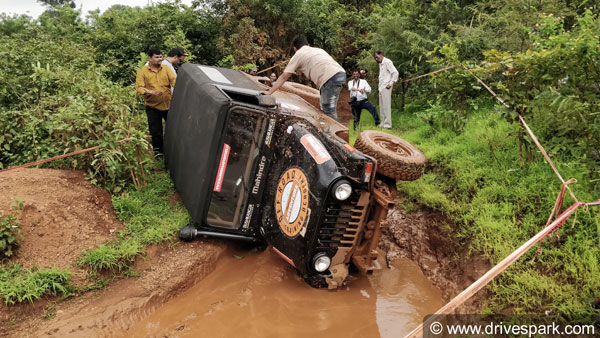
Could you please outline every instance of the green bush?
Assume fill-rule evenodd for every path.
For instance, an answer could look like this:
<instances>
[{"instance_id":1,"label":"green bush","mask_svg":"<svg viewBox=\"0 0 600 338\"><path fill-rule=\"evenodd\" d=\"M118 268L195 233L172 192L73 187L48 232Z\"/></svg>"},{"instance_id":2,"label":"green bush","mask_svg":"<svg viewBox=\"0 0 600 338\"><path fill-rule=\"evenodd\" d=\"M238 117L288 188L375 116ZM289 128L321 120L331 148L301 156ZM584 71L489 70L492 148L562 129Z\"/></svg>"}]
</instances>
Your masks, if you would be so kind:
<instances>
[{"instance_id":1,"label":"green bush","mask_svg":"<svg viewBox=\"0 0 600 338\"><path fill-rule=\"evenodd\" d=\"M104 270L121 272L128 269L130 265L138 255L144 252L144 249L141 243L133 239L126 239L124 240L119 240L100 245L98 248L84 251L79 261L79 265L87 265L94 271L100 271Z\"/></svg>"},{"instance_id":2,"label":"green bush","mask_svg":"<svg viewBox=\"0 0 600 338\"><path fill-rule=\"evenodd\" d=\"M23 236L21 232L20 226L16 219L17 219L17 214L12 214L4 215L0 212L0 260L12 257L15 253L19 246L19 240L23 240Z\"/></svg>"},{"instance_id":3,"label":"green bush","mask_svg":"<svg viewBox=\"0 0 600 338\"><path fill-rule=\"evenodd\" d=\"M26 302L33 303L33 301L40 298L45 295L59 295L65 297L71 294L72 288L69 282L70 276L70 272L53 268L49 270L25 269L20 265L15 264L7 267L0 267L0 296L4 297L5 305Z\"/></svg>"}]
</instances>

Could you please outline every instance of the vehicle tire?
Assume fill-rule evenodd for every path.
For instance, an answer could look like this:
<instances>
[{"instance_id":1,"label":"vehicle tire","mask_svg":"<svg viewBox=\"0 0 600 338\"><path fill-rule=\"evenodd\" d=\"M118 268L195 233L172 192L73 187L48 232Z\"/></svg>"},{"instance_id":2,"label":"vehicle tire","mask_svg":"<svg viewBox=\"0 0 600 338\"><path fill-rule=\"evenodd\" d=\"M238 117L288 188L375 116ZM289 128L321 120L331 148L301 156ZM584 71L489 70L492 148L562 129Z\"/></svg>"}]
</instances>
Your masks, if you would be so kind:
<instances>
[{"instance_id":1,"label":"vehicle tire","mask_svg":"<svg viewBox=\"0 0 600 338\"><path fill-rule=\"evenodd\" d=\"M377 172L387 177L404 181L410 181L418 179L422 175L426 162L426 157L420 150L410 143L396 136L379 131L373 130L367 130L360 133L355 143L354 147L360 151L377 159Z\"/></svg>"}]
</instances>

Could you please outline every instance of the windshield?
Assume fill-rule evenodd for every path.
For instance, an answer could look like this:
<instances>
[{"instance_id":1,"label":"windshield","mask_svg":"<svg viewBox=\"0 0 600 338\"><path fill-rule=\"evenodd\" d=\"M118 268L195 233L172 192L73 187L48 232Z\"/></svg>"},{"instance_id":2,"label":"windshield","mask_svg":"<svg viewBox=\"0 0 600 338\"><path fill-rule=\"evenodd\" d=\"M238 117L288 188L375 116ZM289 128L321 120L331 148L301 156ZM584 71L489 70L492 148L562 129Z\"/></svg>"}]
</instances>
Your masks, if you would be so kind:
<instances>
[{"instance_id":1,"label":"windshield","mask_svg":"<svg viewBox=\"0 0 600 338\"><path fill-rule=\"evenodd\" d=\"M216 170L217 172L207 219L207 222L211 225L230 228L239 228L241 224L242 212L248 192L248 184L250 175L256 163L260 149L260 141L263 137L266 128L264 114L239 109L231 111L224 134L224 142L221 149Z\"/></svg>"}]
</instances>

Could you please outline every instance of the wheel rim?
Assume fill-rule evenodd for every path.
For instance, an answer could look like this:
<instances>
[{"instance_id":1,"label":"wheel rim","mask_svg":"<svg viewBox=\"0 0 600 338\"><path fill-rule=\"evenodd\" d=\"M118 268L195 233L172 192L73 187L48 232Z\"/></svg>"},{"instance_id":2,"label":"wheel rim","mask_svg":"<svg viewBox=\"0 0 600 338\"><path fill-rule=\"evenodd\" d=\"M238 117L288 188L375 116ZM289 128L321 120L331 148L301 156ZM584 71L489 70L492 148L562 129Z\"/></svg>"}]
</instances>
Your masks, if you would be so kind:
<instances>
[{"instance_id":1,"label":"wheel rim","mask_svg":"<svg viewBox=\"0 0 600 338\"><path fill-rule=\"evenodd\" d=\"M379 146L389 151L400 155L406 157L411 155L412 153L409 148L401 144L397 143L396 143L385 138L377 137L372 140Z\"/></svg>"}]
</instances>

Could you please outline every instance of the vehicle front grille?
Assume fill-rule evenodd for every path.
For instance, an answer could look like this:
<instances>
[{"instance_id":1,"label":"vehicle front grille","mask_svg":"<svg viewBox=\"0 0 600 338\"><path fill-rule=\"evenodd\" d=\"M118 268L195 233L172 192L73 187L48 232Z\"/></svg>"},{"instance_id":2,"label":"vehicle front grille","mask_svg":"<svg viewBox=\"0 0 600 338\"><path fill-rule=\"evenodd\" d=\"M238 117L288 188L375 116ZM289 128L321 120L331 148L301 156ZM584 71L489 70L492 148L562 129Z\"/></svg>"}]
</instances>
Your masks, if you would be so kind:
<instances>
[{"instance_id":1,"label":"vehicle front grille","mask_svg":"<svg viewBox=\"0 0 600 338\"><path fill-rule=\"evenodd\" d=\"M364 221L364 217L368 203L368 197L366 198L367 203L362 203L360 192L355 192L348 200L342 203L332 200L328 200L324 208L324 218L319 231L317 247L323 249L334 247L352 247L355 243L362 227L361 225Z\"/></svg>"}]
</instances>

